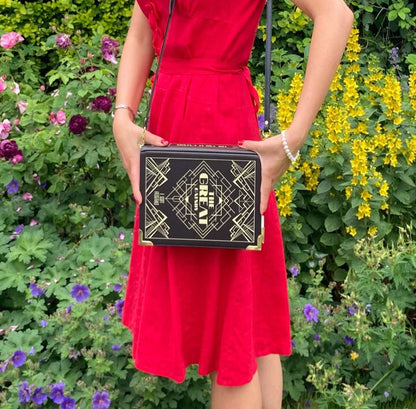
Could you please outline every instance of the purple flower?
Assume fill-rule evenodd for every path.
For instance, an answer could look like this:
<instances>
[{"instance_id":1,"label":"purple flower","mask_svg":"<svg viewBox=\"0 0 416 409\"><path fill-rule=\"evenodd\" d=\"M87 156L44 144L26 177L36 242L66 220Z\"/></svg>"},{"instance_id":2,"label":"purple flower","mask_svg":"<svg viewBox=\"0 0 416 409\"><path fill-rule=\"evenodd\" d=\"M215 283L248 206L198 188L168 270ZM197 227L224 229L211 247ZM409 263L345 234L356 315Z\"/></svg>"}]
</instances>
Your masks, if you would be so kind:
<instances>
[{"instance_id":1,"label":"purple flower","mask_svg":"<svg viewBox=\"0 0 416 409\"><path fill-rule=\"evenodd\" d=\"M40 323L43 328L47 326L48 324L48 322L44 320L41 320Z\"/></svg>"},{"instance_id":2,"label":"purple flower","mask_svg":"<svg viewBox=\"0 0 416 409\"><path fill-rule=\"evenodd\" d=\"M23 381L20 385L20 388L18 392L18 398L19 402L30 402L30 396L31 394L29 385L27 381Z\"/></svg>"},{"instance_id":3,"label":"purple flower","mask_svg":"<svg viewBox=\"0 0 416 409\"><path fill-rule=\"evenodd\" d=\"M358 311L358 306L354 303L352 303L348 309L351 316L352 315L353 315L357 313Z\"/></svg>"},{"instance_id":4,"label":"purple flower","mask_svg":"<svg viewBox=\"0 0 416 409\"><path fill-rule=\"evenodd\" d=\"M65 385L65 383L61 382L55 384L51 384L50 387L51 391L49 396L52 401L57 404L62 403L64 399L64 393L63 389Z\"/></svg>"},{"instance_id":5,"label":"purple flower","mask_svg":"<svg viewBox=\"0 0 416 409\"><path fill-rule=\"evenodd\" d=\"M390 396L389 392L385 391L384 394L385 398L388 398Z\"/></svg>"},{"instance_id":6,"label":"purple flower","mask_svg":"<svg viewBox=\"0 0 416 409\"><path fill-rule=\"evenodd\" d=\"M87 124L87 119L81 115L79 114L75 114L77 115L72 116L68 124L69 130L74 134L80 134L84 132L86 128Z\"/></svg>"},{"instance_id":7,"label":"purple flower","mask_svg":"<svg viewBox=\"0 0 416 409\"><path fill-rule=\"evenodd\" d=\"M66 309L67 314L69 314L73 311L72 310L73 303L70 303Z\"/></svg>"},{"instance_id":8,"label":"purple flower","mask_svg":"<svg viewBox=\"0 0 416 409\"><path fill-rule=\"evenodd\" d=\"M61 403L60 408L63 409L75 409L75 400L69 397L64 397Z\"/></svg>"},{"instance_id":9,"label":"purple flower","mask_svg":"<svg viewBox=\"0 0 416 409\"><path fill-rule=\"evenodd\" d=\"M117 302L116 300L115 306L117 310L119 316L122 317L123 310L124 304L124 300L118 300Z\"/></svg>"},{"instance_id":10,"label":"purple flower","mask_svg":"<svg viewBox=\"0 0 416 409\"><path fill-rule=\"evenodd\" d=\"M306 304L304 308L304 314L307 320L307 322L311 322L312 320L316 322L318 322L318 316L319 310L311 305L312 304Z\"/></svg>"},{"instance_id":11,"label":"purple flower","mask_svg":"<svg viewBox=\"0 0 416 409\"><path fill-rule=\"evenodd\" d=\"M115 96L116 94L116 90L117 92L116 88L112 87L113 88L109 88L108 91L108 92L110 96Z\"/></svg>"},{"instance_id":12,"label":"purple flower","mask_svg":"<svg viewBox=\"0 0 416 409\"><path fill-rule=\"evenodd\" d=\"M29 288L31 292L32 296L34 296L34 297L43 295L45 293L44 289L39 286L35 283L31 283L29 286Z\"/></svg>"},{"instance_id":13,"label":"purple flower","mask_svg":"<svg viewBox=\"0 0 416 409\"><path fill-rule=\"evenodd\" d=\"M93 396L93 409L105 409L109 408L111 401L108 393L104 391L105 392L96 392Z\"/></svg>"},{"instance_id":14,"label":"purple flower","mask_svg":"<svg viewBox=\"0 0 416 409\"><path fill-rule=\"evenodd\" d=\"M14 229L14 233L16 234L20 234L22 231L24 227L24 225L22 224L18 226Z\"/></svg>"},{"instance_id":15,"label":"purple flower","mask_svg":"<svg viewBox=\"0 0 416 409\"><path fill-rule=\"evenodd\" d=\"M297 267L296 266L292 266L294 267L291 267L290 271L292 274L292 275L296 277L299 273L299 271Z\"/></svg>"},{"instance_id":16,"label":"purple flower","mask_svg":"<svg viewBox=\"0 0 416 409\"><path fill-rule=\"evenodd\" d=\"M108 316L110 315L107 315L103 317L104 322L105 321L108 321L110 317Z\"/></svg>"},{"instance_id":17,"label":"purple flower","mask_svg":"<svg viewBox=\"0 0 416 409\"><path fill-rule=\"evenodd\" d=\"M40 405L47 399L47 394L42 392L44 388L45 387L40 387L42 388L36 388L33 393L32 396L32 401Z\"/></svg>"},{"instance_id":18,"label":"purple flower","mask_svg":"<svg viewBox=\"0 0 416 409\"><path fill-rule=\"evenodd\" d=\"M13 178L11 182L5 186L7 190L7 193L11 195L17 193L20 185L18 181L17 180Z\"/></svg>"},{"instance_id":19,"label":"purple flower","mask_svg":"<svg viewBox=\"0 0 416 409\"><path fill-rule=\"evenodd\" d=\"M32 346L29 352L30 355L35 354L36 350L35 352L34 346L33 348Z\"/></svg>"},{"instance_id":20,"label":"purple flower","mask_svg":"<svg viewBox=\"0 0 416 409\"><path fill-rule=\"evenodd\" d=\"M75 299L76 299L77 302L82 302L88 299L90 292L88 286L84 285L74 285L71 291L71 297Z\"/></svg>"},{"instance_id":21,"label":"purple flower","mask_svg":"<svg viewBox=\"0 0 416 409\"><path fill-rule=\"evenodd\" d=\"M261 130L264 130L265 123L265 119L264 114L259 114L257 118L258 122L258 125Z\"/></svg>"},{"instance_id":22,"label":"purple flower","mask_svg":"<svg viewBox=\"0 0 416 409\"><path fill-rule=\"evenodd\" d=\"M22 366L25 362L26 358L26 354L22 351L20 350L16 350L10 360L13 363L14 367L18 367Z\"/></svg>"},{"instance_id":23,"label":"purple flower","mask_svg":"<svg viewBox=\"0 0 416 409\"><path fill-rule=\"evenodd\" d=\"M56 38L55 43L58 47L62 49L66 49L71 45L70 36L64 33L59 33Z\"/></svg>"},{"instance_id":24,"label":"purple flower","mask_svg":"<svg viewBox=\"0 0 416 409\"><path fill-rule=\"evenodd\" d=\"M22 151L18 148L17 142L13 140L9 140L5 139L0 142L0 158L5 158L3 159L9 160L14 164L23 161L23 155Z\"/></svg>"},{"instance_id":25,"label":"purple flower","mask_svg":"<svg viewBox=\"0 0 416 409\"><path fill-rule=\"evenodd\" d=\"M119 42L115 40L111 39L107 36L104 36L102 39L101 51L104 59L114 64L117 64L116 56L119 54Z\"/></svg>"},{"instance_id":26,"label":"purple flower","mask_svg":"<svg viewBox=\"0 0 416 409\"><path fill-rule=\"evenodd\" d=\"M8 360L4 361L1 365L0 363L0 373L1 373L5 372L9 363L9 361Z\"/></svg>"},{"instance_id":27,"label":"purple flower","mask_svg":"<svg viewBox=\"0 0 416 409\"><path fill-rule=\"evenodd\" d=\"M105 113L109 113L112 107L112 102L110 98L110 97L104 95L96 97L92 102L91 107L92 110L101 110L105 112Z\"/></svg>"},{"instance_id":28,"label":"purple flower","mask_svg":"<svg viewBox=\"0 0 416 409\"><path fill-rule=\"evenodd\" d=\"M314 338L315 341L321 341L321 338L319 334L314 334L313 338Z\"/></svg>"},{"instance_id":29,"label":"purple flower","mask_svg":"<svg viewBox=\"0 0 416 409\"><path fill-rule=\"evenodd\" d=\"M113 289L115 292L119 292L122 288L122 285L120 284L114 284Z\"/></svg>"},{"instance_id":30,"label":"purple flower","mask_svg":"<svg viewBox=\"0 0 416 409\"><path fill-rule=\"evenodd\" d=\"M345 342L346 343L350 345L352 345L355 341L356 340L348 336L345 336L344 340Z\"/></svg>"},{"instance_id":31,"label":"purple flower","mask_svg":"<svg viewBox=\"0 0 416 409\"><path fill-rule=\"evenodd\" d=\"M112 350L120 350L121 348L121 346L119 345L112 345Z\"/></svg>"}]
</instances>

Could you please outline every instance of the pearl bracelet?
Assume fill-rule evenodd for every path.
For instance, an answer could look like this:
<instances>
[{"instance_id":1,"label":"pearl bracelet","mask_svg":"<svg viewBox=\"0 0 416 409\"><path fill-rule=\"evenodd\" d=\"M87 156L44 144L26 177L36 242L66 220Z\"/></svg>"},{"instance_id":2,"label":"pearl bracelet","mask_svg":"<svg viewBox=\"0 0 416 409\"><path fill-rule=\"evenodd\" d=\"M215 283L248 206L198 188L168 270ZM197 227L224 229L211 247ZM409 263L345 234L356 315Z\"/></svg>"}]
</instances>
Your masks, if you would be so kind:
<instances>
[{"instance_id":1,"label":"pearl bracelet","mask_svg":"<svg viewBox=\"0 0 416 409\"><path fill-rule=\"evenodd\" d=\"M121 105L116 105L112 114L112 117L114 117L114 114L116 110L121 109L127 109L132 115L134 120L134 117L135 119L137 114L135 114L131 107L125 104L119 104Z\"/></svg>"},{"instance_id":2,"label":"pearl bracelet","mask_svg":"<svg viewBox=\"0 0 416 409\"><path fill-rule=\"evenodd\" d=\"M288 146L285 134L285 130L282 130L281 132L281 136L284 150L287 156L291 162L295 162L298 159L299 155L299 151L296 152L295 156L293 156Z\"/></svg>"}]
</instances>

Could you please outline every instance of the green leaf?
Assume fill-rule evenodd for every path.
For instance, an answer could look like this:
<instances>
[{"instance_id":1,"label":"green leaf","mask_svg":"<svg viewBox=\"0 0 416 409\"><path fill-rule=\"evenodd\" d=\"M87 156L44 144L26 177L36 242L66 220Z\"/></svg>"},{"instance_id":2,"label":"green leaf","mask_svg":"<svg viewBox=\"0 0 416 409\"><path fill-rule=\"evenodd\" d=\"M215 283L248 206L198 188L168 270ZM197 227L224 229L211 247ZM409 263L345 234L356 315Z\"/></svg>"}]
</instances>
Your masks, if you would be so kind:
<instances>
[{"instance_id":1,"label":"green leaf","mask_svg":"<svg viewBox=\"0 0 416 409\"><path fill-rule=\"evenodd\" d=\"M342 225L342 221L340 216L336 214L330 214L325 220L325 228L328 233L333 232L339 229L340 229L341 225Z\"/></svg>"},{"instance_id":2,"label":"green leaf","mask_svg":"<svg viewBox=\"0 0 416 409\"><path fill-rule=\"evenodd\" d=\"M393 21L397 19L398 12L396 11L398 10L393 10L388 13L388 21Z\"/></svg>"},{"instance_id":3,"label":"green leaf","mask_svg":"<svg viewBox=\"0 0 416 409\"><path fill-rule=\"evenodd\" d=\"M327 179L324 179L324 180L320 182L317 188L317 193L320 194L326 193L330 191L332 186L332 184L331 180Z\"/></svg>"},{"instance_id":4,"label":"green leaf","mask_svg":"<svg viewBox=\"0 0 416 409\"><path fill-rule=\"evenodd\" d=\"M321 243L327 246L333 247L331 246L336 246L340 243L341 239L341 237L339 234L329 233L325 233L321 236L320 241Z\"/></svg>"},{"instance_id":5,"label":"green leaf","mask_svg":"<svg viewBox=\"0 0 416 409\"><path fill-rule=\"evenodd\" d=\"M85 160L88 167L89 166L91 168L95 166L97 164L98 160L98 155L97 151L93 150L89 150L85 156Z\"/></svg>"},{"instance_id":6,"label":"green leaf","mask_svg":"<svg viewBox=\"0 0 416 409\"><path fill-rule=\"evenodd\" d=\"M333 213L337 212L340 208L342 206L343 202L340 198L336 197L331 197L328 202L328 206L329 210Z\"/></svg>"},{"instance_id":7,"label":"green leaf","mask_svg":"<svg viewBox=\"0 0 416 409\"><path fill-rule=\"evenodd\" d=\"M53 243L49 242L44 236L42 229L33 230L35 228L25 227L23 231L19 236L7 257L9 261L17 260L23 263L29 264L37 259L41 262L45 262L49 249L53 247Z\"/></svg>"},{"instance_id":8,"label":"green leaf","mask_svg":"<svg viewBox=\"0 0 416 409\"><path fill-rule=\"evenodd\" d=\"M313 213L309 213L306 218L307 223L316 231L320 229L324 222L324 216L321 214L317 213L311 214Z\"/></svg>"}]
</instances>

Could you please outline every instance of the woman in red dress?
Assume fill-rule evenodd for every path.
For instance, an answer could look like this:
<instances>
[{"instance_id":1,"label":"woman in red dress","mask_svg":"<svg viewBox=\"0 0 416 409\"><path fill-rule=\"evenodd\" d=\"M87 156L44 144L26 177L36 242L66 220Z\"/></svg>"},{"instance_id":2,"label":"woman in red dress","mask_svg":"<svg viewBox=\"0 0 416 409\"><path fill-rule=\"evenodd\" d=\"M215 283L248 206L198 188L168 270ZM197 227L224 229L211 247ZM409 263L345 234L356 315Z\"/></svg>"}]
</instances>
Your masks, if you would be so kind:
<instances>
[{"instance_id":1,"label":"woman in red dress","mask_svg":"<svg viewBox=\"0 0 416 409\"><path fill-rule=\"evenodd\" d=\"M286 132L286 151L281 133L261 142L256 118L257 96L251 82L247 65L265 0L176 0L152 105L149 127L145 134L146 143L164 147L169 143L236 144L259 153L262 164L261 209L265 219L265 242L261 251L174 247L145 247L138 245L138 211L136 215L129 277L122 321L133 333L133 358L138 369L180 382L184 380L186 367L197 362L201 376L210 374L212 381L212 408L264 409L281 407L282 379L279 355L287 355L291 353L290 321L284 258L279 220L272 188L285 171L306 138L309 129L324 99L341 58L352 24L353 16L342 0L292 0L315 22L303 89L293 122ZM125 44L118 73L116 110L113 126L115 138L137 202L141 202L139 187L139 148L137 143L144 131L134 121L155 54L159 55L169 12L169 0L137 0Z\"/></svg>"}]
</instances>

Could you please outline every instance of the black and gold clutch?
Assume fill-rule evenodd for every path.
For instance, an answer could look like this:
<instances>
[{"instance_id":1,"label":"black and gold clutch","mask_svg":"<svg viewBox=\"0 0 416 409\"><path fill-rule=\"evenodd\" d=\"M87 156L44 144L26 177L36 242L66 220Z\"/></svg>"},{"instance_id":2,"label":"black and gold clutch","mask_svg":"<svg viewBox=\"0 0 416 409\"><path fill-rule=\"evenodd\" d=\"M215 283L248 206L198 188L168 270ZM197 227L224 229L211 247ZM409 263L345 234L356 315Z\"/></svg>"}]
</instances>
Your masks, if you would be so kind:
<instances>
[{"instance_id":1,"label":"black and gold clutch","mask_svg":"<svg viewBox=\"0 0 416 409\"><path fill-rule=\"evenodd\" d=\"M202 145L170 145L164 148L147 145L141 148L140 177L141 192L143 200L140 206L139 244L144 245L215 247L254 250L260 250L264 239L263 218L259 211L260 199L261 165L258 155L254 152L234 146Z\"/></svg>"}]
</instances>

